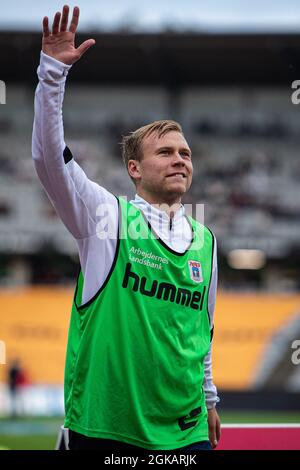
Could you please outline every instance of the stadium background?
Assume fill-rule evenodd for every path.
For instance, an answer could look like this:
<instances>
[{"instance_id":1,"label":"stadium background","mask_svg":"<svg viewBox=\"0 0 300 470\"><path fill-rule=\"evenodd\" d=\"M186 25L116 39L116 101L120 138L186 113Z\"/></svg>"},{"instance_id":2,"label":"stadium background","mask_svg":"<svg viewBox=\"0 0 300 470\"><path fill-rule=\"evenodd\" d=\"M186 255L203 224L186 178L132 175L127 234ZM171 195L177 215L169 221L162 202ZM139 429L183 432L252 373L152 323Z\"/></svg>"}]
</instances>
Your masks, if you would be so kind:
<instances>
[{"instance_id":1,"label":"stadium background","mask_svg":"<svg viewBox=\"0 0 300 470\"><path fill-rule=\"evenodd\" d=\"M300 366L292 362L293 343L300 338L300 164L299 155L300 107L292 103L292 82L300 78L300 31L279 30L208 30L195 27L178 28L175 22L164 23L159 31L150 31L125 18L116 28L79 29L77 43L93 36L97 43L72 69L69 75L64 105L65 140L90 178L115 193L132 197L135 191L120 160L120 135L155 119L171 118L180 121L193 152L194 174L193 186L183 202L205 204L205 222L214 232L218 240L219 286L215 316L213 370L221 401L219 409L224 422L245 421L300 422ZM6 84L6 104L0 107L0 347L7 363L0 366L0 445L16 448L52 448L63 414L63 394L62 389L67 331L73 292L79 262L74 241L56 215L39 182L31 158L31 137L33 117L33 100L41 40L39 27L29 27L25 22L16 29L0 25L1 78ZM11 401L7 386L8 369L14 359L19 360L25 375L17 402L17 416L11 417ZM56 8L48 5L43 14L51 16ZM83 11L85 2L77 2Z\"/></svg>"}]
</instances>

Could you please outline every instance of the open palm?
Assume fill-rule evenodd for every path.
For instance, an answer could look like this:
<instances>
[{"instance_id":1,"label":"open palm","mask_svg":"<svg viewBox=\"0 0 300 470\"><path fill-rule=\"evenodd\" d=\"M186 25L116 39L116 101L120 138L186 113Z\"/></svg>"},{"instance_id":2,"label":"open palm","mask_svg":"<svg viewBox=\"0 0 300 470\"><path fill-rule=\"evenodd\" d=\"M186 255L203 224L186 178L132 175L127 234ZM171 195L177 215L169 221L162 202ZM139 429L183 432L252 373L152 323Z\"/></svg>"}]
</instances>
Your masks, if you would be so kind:
<instances>
[{"instance_id":1,"label":"open palm","mask_svg":"<svg viewBox=\"0 0 300 470\"><path fill-rule=\"evenodd\" d=\"M75 46L75 34L79 19L79 8L74 6L73 14L69 30L67 30L68 22L69 8L66 4L63 8L62 15L59 11L55 14L52 27L52 34L49 28L49 22L48 17L44 17L43 22L43 32L42 49L44 53L66 64L71 65L81 58L81 57L89 48L95 44L95 40L91 39L84 41L77 49Z\"/></svg>"}]
</instances>

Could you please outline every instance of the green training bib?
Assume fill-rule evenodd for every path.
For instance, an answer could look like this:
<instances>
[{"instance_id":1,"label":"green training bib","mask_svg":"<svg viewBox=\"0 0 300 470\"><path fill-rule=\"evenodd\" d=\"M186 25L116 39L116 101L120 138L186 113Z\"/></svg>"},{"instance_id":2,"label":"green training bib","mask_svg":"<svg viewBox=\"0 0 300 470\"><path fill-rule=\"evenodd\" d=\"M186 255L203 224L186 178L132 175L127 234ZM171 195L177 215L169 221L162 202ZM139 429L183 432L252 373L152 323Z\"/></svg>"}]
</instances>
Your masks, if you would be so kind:
<instances>
[{"instance_id":1,"label":"green training bib","mask_svg":"<svg viewBox=\"0 0 300 470\"><path fill-rule=\"evenodd\" d=\"M119 197L119 234L114 262L106 281L94 297L83 306L81 302L84 279L81 270L78 277L73 303L69 332L65 372L65 427L90 437L118 440L147 449L170 450L208 439L207 413L203 388L204 370L204 359L210 348L210 328L208 309L208 293L211 280L214 237L209 230L192 218L188 218L193 230L193 239L189 249L181 255L170 249L154 233L141 210Z\"/></svg>"}]
</instances>

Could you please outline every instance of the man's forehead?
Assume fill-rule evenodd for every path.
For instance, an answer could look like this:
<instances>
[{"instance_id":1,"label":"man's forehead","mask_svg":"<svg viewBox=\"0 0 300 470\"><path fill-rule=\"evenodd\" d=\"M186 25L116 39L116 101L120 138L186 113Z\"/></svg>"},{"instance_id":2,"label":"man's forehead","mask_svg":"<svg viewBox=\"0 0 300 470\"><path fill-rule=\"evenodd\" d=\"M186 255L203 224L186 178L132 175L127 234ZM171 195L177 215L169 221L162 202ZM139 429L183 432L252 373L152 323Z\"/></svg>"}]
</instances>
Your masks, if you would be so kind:
<instances>
[{"instance_id":1,"label":"man's forehead","mask_svg":"<svg viewBox=\"0 0 300 470\"><path fill-rule=\"evenodd\" d=\"M143 140L144 148L150 148L154 147L156 148L164 146L169 147L180 145L180 146L189 147L187 142L183 135L180 132L176 131L171 131L167 133L160 137L159 136L157 132L155 132L149 135Z\"/></svg>"}]
</instances>

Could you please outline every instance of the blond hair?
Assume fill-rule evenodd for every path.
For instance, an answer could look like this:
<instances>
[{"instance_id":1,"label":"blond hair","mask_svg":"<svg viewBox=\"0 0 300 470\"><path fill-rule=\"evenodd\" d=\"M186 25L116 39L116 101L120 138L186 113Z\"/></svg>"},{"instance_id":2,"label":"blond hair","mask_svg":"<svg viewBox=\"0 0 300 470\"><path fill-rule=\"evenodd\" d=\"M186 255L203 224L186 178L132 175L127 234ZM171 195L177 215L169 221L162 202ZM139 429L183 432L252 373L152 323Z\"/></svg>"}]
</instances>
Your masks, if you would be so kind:
<instances>
[{"instance_id":1,"label":"blond hair","mask_svg":"<svg viewBox=\"0 0 300 470\"><path fill-rule=\"evenodd\" d=\"M180 132L183 135L182 127L176 121L170 120L159 120L139 128L128 135L122 137L121 145L122 151L122 157L127 170L128 172L128 163L130 159L141 161L143 155L142 148L142 144L145 138L154 133L156 133L159 138L172 131ZM135 180L130 176L133 181Z\"/></svg>"}]
</instances>

